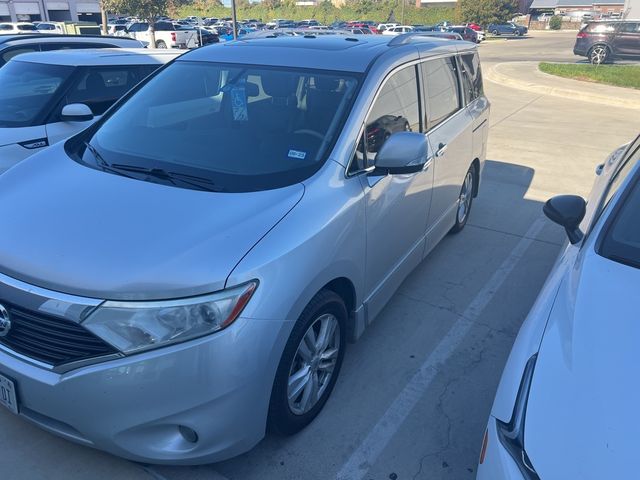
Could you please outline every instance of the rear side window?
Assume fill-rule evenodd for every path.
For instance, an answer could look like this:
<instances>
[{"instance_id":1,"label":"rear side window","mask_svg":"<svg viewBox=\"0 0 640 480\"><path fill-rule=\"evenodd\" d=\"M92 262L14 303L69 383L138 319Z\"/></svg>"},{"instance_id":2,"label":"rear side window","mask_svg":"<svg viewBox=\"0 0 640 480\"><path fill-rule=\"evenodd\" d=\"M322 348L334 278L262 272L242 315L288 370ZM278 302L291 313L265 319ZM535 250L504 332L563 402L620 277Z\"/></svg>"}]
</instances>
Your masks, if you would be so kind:
<instances>
[{"instance_id":1,"label":"rear side window","mask_svg":"<svg viewBox=\"0 0 640 480\"><path fill-rule=\"evenodd\" d=\"M16 56L24 53L28 53L40 51L40 45L30 45L28 46L22 46L8 49L3 52L0 58L0 67Z\"/></svg>"},{"instance_id":2,"label":"rear side window","mask_svg":"<svg viewBox=\"0 0 640 480\"><path fill-rule=\"evenodd\" d=\"M617 211L613 213L613 219L605 230L606 232L600 244L599 253L606 258L635 267L640 269L640 183L637 179L628 194L623 197ZM640 148L638 148L620 172L621 182L631 167L635 166L640 159ZM624 170L628 171L622 175Z\"/></svg>"},{"instance_id":3,"label":"rear side window","mask_svg":"<svg viewBox=\"0 0 640 480\"><path fill-rule=\"evenodd\" d=\"M592 33L607 33L614 32L615 28L614 24L606 23L593 23L586 26L584 31Z\"/></svg>"},{"instance_id":4,"label":"rear side window","mask_svg":"<svg viewBox=\"0 0 640 480\"><path fill-rule=\"evenodd\" d=\"M423 76L425 84L426 96L426 101L427 125L430 130L443 122L460 109L459 88L457 70L454 57L447 57L438 59L430 60L422 64Z\"/></svg>"},{"instance_id":5,"label":"rear side window","mask_svg":"<svg viewBox=\"0 0 640 480\"><path fill-rule=\"evenodd\" d=\"M624 33L640 33L640 22L636 23L624 23L620 24L619 28L619 32Z\"/></svg>"},{"instance_id":6,"label":"rear side window","mask_svg":"<svg viewBox=\"0 0 640 480\"><path fill-rule=\"evenodd\" d=\"M408 131L417 132L421 131L418 94L418 84L415 66L404 68L390 76L380 91L373 105L366 121L365 130L357 146L354 160L349 171L353 173L373 165L378 152L391 135L397 132Z\"/></svg>"},{"instance_id":7,"label":"rear side window","mask_svg":"<svg viewBox=\"0 0 640 480\"><path fill-rule=\"evenodd\" d=\"M468 103L484 95L483 87L483 83L479 57L477 54L465 54L460 57L460 61L463 86L466 102Z\"/></svg>"}]
</instances>

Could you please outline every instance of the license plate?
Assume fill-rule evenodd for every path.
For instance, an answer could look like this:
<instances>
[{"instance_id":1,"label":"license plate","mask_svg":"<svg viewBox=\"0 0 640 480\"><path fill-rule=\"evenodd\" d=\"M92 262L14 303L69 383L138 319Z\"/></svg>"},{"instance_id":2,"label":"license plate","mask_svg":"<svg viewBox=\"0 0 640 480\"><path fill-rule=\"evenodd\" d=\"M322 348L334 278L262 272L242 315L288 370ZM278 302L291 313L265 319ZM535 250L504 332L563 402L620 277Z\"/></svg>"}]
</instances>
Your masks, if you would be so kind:
<instances>
[{"instance_id":1,"label":"license plate","mask_svg":"<svg viewBox=\"0 0 640 480\"><path fill-rule=\"evenodd\" d=\"M4 376L0 375L0 404L6 407L15 414L18 414L18 407L16 391L14 382Z\"/></svg>"}]
</instances>

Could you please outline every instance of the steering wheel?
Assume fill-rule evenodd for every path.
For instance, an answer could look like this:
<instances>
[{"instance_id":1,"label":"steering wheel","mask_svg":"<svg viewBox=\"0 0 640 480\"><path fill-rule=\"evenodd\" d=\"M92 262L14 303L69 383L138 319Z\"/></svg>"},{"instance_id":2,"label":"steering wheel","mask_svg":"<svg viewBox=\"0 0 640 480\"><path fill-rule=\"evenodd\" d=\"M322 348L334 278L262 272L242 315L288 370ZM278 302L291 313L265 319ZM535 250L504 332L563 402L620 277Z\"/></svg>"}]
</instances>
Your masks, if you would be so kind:
<instances>
[{"instance_id":1,"label":"steering wheel","mask_svg":"<svg viewBox=\"0 0 640 480\"><path fill-rule=\"evenodd\" d=\"M314 130L308 129L301 129L293 132L293 134L305 134L316 137L317 138L323 141L325 139L325 135L321 133Z\"/></svg>"}]
</instances>

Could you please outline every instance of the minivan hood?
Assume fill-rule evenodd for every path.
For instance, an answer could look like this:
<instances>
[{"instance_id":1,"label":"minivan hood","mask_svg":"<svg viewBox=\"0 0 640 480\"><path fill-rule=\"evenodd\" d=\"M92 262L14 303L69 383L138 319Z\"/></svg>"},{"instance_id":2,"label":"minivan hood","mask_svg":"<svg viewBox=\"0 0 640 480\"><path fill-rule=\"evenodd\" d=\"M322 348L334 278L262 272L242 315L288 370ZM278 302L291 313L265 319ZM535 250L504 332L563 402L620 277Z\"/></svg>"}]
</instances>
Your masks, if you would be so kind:
<instances>
[{"instance_id":1,"label":"minivan hood","mask_svg":"<svg viewBox=\"0 0 640 480\"><path fill-rule=\"evenodd\" d=\"M270 191L243 193L211 193L146 182L103 172L78 164L66 155L62 144L57 144L19 164L0 177L0 218L4 227L0 236L0 272L31 284L65 293L98 298L128 300L175 298L212 292L223 288L227 277L238 262L268 231L290 211L303 196L304 188L301 183Z\"/></svg>"},{"instance_id":2,"label":"minivan hood","mask_svg":"<svg viewBox=\"0 0 640 480\"><path fill-rule=\"evenodd\" d=\"M640 368L640 297L638 293L640 270L600 257L592 249L581 253L575 266L567 272L552 310L537 359L527 407L524 447L541 479L571 479L631 478L637 458L637 433L640 429L640 382L638 375Z\"/></svg>"}]
</instances>

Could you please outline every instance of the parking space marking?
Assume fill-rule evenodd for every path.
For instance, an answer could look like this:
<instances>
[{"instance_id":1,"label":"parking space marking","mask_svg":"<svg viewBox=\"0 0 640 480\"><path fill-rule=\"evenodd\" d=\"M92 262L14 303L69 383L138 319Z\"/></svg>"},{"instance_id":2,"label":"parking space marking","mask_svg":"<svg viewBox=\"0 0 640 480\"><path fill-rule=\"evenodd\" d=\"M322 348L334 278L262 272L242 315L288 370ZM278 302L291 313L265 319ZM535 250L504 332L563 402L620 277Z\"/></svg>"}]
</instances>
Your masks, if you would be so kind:
<instances>
[{"instance_id":1,"label":"parking space marking","mask_svg":"<svg viewBox=\"0 0 640 480\"><path fill-rule=\"evenodd\" d=\"M507 278L532 244L546 223L545 219L538 219L530 227L518 243L438 344L404 388L398 395L360 445L352 454L337 475L337 480L362 480L370 468L384 450L418 402L423 397L439 371L439 367L446 362L460 345L471 328Z\"/></svg>"}]
</instances>

